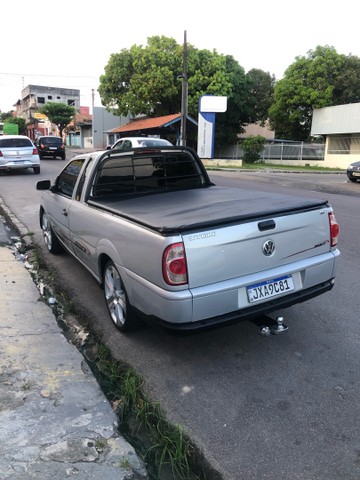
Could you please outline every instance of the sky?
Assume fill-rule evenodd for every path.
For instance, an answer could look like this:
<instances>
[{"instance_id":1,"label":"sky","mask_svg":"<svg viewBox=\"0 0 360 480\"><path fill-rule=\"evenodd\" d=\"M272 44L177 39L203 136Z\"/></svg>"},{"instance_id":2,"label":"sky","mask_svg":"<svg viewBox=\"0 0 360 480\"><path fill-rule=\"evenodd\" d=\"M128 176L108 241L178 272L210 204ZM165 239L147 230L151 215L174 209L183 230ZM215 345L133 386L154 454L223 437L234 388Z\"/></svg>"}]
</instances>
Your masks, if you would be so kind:
<instances>
[{"instance_id":1,"label":"sky","mask_svg":"<svg viewBox=\"0 0 360 480\"><path fill-rule=\"evenodd\" d=\"M177 2L158 0L139 0L132 2L117 0L85 0L63 0L56 2L32 2L28 0L1 2L1 30L2 46L0 50L0 111L7 112L13 109L17 100L21 98L21 92L28 84L55 87L80 89L81 106L102 106L97 90L100 77L103 73L112 53L118 53L123 49L130 49L134 44L146 46L148 38L154 36L168 36L183 44L186 31L187 43L198 49L216 50L220 54L233 56L246 72L254 67L275 75L277 80L282 78L286 69L295 61L297 56L306 56L309 50L314 50L318 45L334 47L339 54L360 56L359 23L353 0L343 0L339 3L332 0L303 0L295 3L289 0L262 0L242 2L234 0L225 0L214 2L199 0L181 0Z\"/></svg>"}]
</instances>

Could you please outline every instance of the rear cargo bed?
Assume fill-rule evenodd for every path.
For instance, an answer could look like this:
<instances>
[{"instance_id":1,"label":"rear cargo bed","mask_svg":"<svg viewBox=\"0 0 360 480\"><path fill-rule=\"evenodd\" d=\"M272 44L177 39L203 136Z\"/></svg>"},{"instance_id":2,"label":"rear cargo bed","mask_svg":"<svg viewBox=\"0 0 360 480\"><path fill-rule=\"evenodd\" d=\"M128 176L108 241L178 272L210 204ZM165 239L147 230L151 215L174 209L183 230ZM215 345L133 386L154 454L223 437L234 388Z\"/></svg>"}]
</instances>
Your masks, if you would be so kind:
<instances>
[{"instance_id":1,"label":"rear cargo bed","mask_svg":"<svg viewBox=\"0 0 360 480\"><path fill-rule=\"evenodd\" d=\"M224 226L256 219L263 219L326 207L328 201L321 199L314 199L255 191L213 186L209 187L140 196L136 198L122 199L108 197L103 199L89 200L89 204L121 216L164 234L170 234L203 229L220 225Z\"/></svg>"}]
</instances>

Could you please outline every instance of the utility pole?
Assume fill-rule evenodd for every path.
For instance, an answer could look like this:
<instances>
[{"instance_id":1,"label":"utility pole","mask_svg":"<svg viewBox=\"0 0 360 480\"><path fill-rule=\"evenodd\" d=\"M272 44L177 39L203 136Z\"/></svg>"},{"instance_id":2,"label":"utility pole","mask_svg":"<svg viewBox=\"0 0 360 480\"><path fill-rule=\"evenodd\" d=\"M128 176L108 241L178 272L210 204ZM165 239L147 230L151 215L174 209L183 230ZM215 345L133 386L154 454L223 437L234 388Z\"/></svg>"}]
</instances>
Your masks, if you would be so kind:
<instances>
[{"instance_id":1,"label":"utility pole","mask_svg":"<svg viewBox=\"0 0 360 480\"><path fill-rule=\"evenodd\" d=\"M181 113L181 117L180 138L180 145L185 146L186 144L186 127L188 103L188 93L187 70L187 38L186 31L184 31L184 36L183 59L183 68L182 75L178 77L182 78L182 90Z\"/></svg>"},{"instance_id":2,"label":"utility pole","mask_svg":"<svg viewBox=\"0 0 360 480\"><path fill-rule=\"evenodd\" d=\"M92 115L94 111L94 103L95 95L95 91L96 90L92 89Z\"/></svg>"}]
</instances>

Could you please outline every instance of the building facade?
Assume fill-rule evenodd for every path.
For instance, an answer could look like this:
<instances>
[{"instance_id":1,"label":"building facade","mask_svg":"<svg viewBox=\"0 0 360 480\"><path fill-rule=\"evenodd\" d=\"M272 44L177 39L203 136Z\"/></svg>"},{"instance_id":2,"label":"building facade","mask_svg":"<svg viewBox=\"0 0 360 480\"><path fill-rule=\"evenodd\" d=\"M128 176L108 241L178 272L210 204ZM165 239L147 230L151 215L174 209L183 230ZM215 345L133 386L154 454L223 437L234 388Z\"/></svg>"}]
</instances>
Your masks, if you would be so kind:
<instances>
[{"instance_id":1,"label":"building facade","mask_svg":"<svg viewBox=\"0 0 360 480\"><path fill-rule=\"evenodd\" d=\"M360 103L354 103L343 105L327 107L314 110L312 120L311 135L315 136L320 135L324 137L325 143L324 166L328 167L346 169L349 164L360 160Z\"/></svg>"},{"instance_id":2,"label":"building facade","mask_svg":"<svg viewBox=\"0 0 360 480\"><path fill-rule=\"evenodd\" d=\"M49 102L58 103L63 103L67 105L75 107L76 111L80 112L80 90L63 88L51 87L35 85L29 85L21 91L21 98L16 105L16 115L25 119L27 127L27 136L34 140L37 136L44 135L59 134L54 130L54 126L47 120L45 116L39 113L39 109Z\"/></svg>"}]
</instances>

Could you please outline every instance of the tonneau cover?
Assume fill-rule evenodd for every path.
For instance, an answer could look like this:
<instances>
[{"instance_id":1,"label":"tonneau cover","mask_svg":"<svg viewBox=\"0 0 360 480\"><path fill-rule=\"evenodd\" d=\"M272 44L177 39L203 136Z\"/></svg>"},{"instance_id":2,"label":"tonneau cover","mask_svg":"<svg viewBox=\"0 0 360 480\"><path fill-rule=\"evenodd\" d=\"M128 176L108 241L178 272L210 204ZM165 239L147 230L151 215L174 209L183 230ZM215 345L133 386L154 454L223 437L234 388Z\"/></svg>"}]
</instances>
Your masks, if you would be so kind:
<instances>
[{"instance_id":1,"label":"tonneau cover","mask_svg":"<svg viewBox=\"0 0 360 480\"><path fill-rule=\"evenodd\" d=\"M99 200L89 200L88 204L100 207L164 234L169 234L209 228L236 222L242 222L257 218L266 218L314 209L326 206L328 201L321 199L316 199L241 189L212 186L210 187L168 192L125 199L106 198Z\"/></svg>"}]
</instances>

